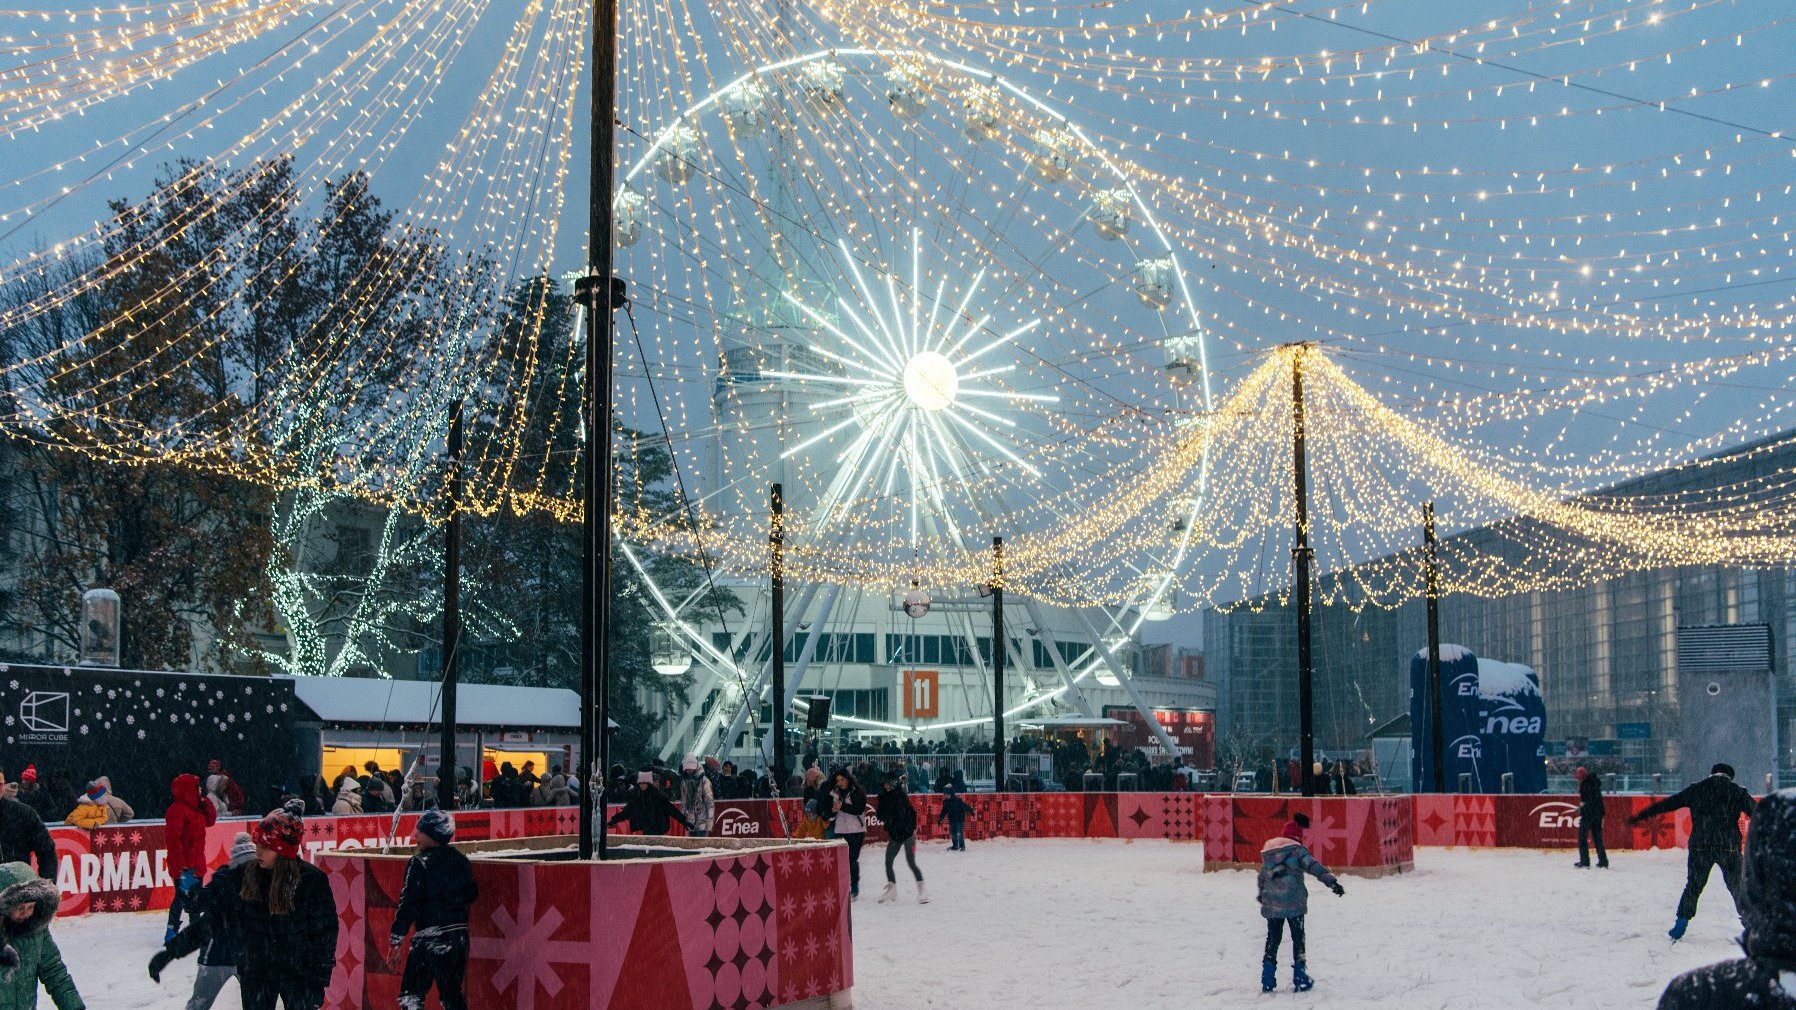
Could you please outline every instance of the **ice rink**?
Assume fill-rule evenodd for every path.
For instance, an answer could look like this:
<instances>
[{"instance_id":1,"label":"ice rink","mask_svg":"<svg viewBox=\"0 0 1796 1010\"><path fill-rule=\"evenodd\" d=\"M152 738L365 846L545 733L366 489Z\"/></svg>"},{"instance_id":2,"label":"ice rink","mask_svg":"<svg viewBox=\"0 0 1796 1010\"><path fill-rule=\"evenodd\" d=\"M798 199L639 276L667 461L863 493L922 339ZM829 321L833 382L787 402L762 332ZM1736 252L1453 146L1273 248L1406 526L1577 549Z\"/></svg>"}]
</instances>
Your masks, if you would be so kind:
<instances>
[{"instance_id":1,"label":"ice rink","mask_svg":"<svg viewBox=\"0 0 1796 1010\"><path fill-rule=\"evenodd\" d=\"M1347 895L1339 899L1312 883L1308 967L1318 986L1306 995L1290 992L1288 947L1281 957L1279 992L1268 997L1257 986L1264 931L1250 871L1203 874L1200 846L1150 842L1036 840L972 842L967 853L949 853L937 842L918 851L934 901L919 906L900 858L900 901L879 905L883 846L863 855L863 897L854 909L856 1004L861 1010L1062 1008L1082 1010L1293 1006L1462 1010L1535 1006L1604 1010L1653 1007L1666 982L1681 971L1737 955L1738 921L1717 873L1685 940L1673 946L1665 936L1683 880L1683 852L1615 853L1611 871L1575 870L1573 852L1420 850L1416 873L1376 880L1345 879ZM54 931L90 1007L171 1010L184 1006L195 961L181 960L154 986L143 969L160 940L164 916L103 914L59 922ZM240 1010L234 983L215 1006Z\"/></svg>"}]
</instances>

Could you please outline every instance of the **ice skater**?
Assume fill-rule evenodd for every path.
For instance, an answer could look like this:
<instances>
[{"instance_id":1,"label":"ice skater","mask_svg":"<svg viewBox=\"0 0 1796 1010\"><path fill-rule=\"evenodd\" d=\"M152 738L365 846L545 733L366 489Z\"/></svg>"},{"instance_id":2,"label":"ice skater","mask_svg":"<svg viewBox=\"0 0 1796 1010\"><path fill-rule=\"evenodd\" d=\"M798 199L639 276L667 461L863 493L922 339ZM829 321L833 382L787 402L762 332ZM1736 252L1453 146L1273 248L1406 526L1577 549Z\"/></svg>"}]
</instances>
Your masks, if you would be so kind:
<instances>
[{"instance_id":1,"label":"ice skater","mask_svg":"<svg viewBox=\"0 0 1796 1010\"><path fill-rule=\"evenodd\" d=\"M1738 901L1745 930L1740 941L1746 956L1686 973L1669 983L1658 1005L1659 1010L1732 1010L1749 1007L1764 1010L1796 1010L1796 789L1772 793L1759 805L1748 833Z\"/></svg>"},{"instance_id":2,"label":"ice skater","mask_svg":"<svg viewBox=\"0 0 1796 1010\"><path fill-rule=\"evenodd\" d=\"M632 831L645 835L666 835L670 829L671 821L677 821L690 831L694 825L656 784L653 772L645 770L638 773L635 789L630 793L621 810L606 822L610 826L616 826L619 822L628 821Z\"/></svg>"},{"instance_id":3,"label":"ice skater","mask_svg":"<svg viewBox=\"0 0 1796 1010\"><path fill-rule=\"evenodd\" d=\"M191 922L194 917L200 889L206 875L205 844L206 830L217 822L218 812L213 802L204 795L199 776L184 772L171 781L171 802L165 812L165 834L168 869L175 877L175 892L170 903L163 944L169 944L179 931L183 912Z\"/></svg>"},{"instance_id":4,"label":"ice skater","mask_svg":"<svg viewBox=\"0 0 1796 1010\"><path fill-rule=\"evenodd\" d=\"M1262 991L1269 992L1276 990L1276 963L1284 929L1288 926L1292 938L1293 989L1300 992L1310 990L1314 985L1306 970L1306 938L1304 926L1308 895L1304 874L1312 874L1338 896L1344 895L1344 888L1330 871L1312 856L1303 842L1310 821L1308 816L1299 811L1285 824L1279 836L1269 840L1262 846L1262 864L1258 878L1258 898L1267 929L1261 976Z\"/></svg>"},{"instance_id":5,"label":"ice skater","mask_svg":"<svg viewBox=\"0 0 1796 1010\"><path fill-rule=\"evenodd\" d=\"M858 899L860 875L859 859L866 828L864 817L867 805L866 794L846 767L838 767L831 776L831 789L828 797L835 836L844 841L848 849L851 891L850 900Z\"/></svg>"},{"instance_id":6,"label":"ice skater","mask_svg":"<svg viewBox=\"0 0 1796 1010\"><path fill-rule=\"evenodd\" d=\"M965 820L973 809L962 795L962 788L958 786L951 786L945 793L937 823L945 821L949 827L950 839L949 851L966 851L965 836ZM960 783L960 772L956 771L955 781Z\"/></svg>"},{"instance_id":7,"label":"ice skater","mask_svg":"<svg viewBox=\"0 0 1796 1010\"><path fill-rule=\"evenodd\" d=\"M924 880L915 860L917 819L914 807L905 789L904 772L899 768L886 773L877 805L877 814L885 826L888 836L885 858L886 885L879 899L882 903L894 900L896 895L895 858L899 851L903 852L908 866L915 880L919 904L929 902Z\"/></svg>"},{"instance_id":8,"label":"ice skater","mask_svg":"<svg viewBox=\"0 0 1796 1010\"><path fill-rule=\"evenodd\" d=\"M405 957L398 1002L400 1010L423 1010L429 990L434 986L443 1010L467 1010L463 985L469 951L469 909L480 893L468 859L451 844L455 829L453 817L434 808L421 815L412 838L418 850L408 862L389 939L390 963L397 963L408 932L415 928Z\"/></svg>"},{"instance_id":9,"label":"ice skater","mask_svg":"<svg viewBox=\"0 0 1796 1010\"><path fill-rule=\"evenodd\" d=\"M244 1010L273 1010L278 1002L284 1010L321 1010L335 968L339 921L330 881L323 871L299 858L305 830L300 819L281 809L265 815L249 832L256 846L256 858L245 865L234 911L243 941L237 970ZM209 907L202 915L210 917L216 910Z\"/></svg>"},{"instance_id":10,"label":"ice skater","mask_svg":"<svg viewBox=\"0 0 1796 1010\"><path fill-rule=\"evenodd\" d=\"M1633 825L1664 813L1686 808L1691 811L1692 827L1687 856L1687 881L1678 904L1675 923L1668 933L1672 940L1680 940L1696 912L1698 901L1713 867L1720 867L1725 885L1739 911L1738 882L1742 839L1739 823L1741 815L1752 818L1755 804L1750 792L1734 781L1734 770L1729 764L1717 763L1707 778L1645 808L1629 819Z\"/></svg>"},{"instance_id":11,"label":"ice skater","mask_svg":"<svg viewBox=\"0 0 1796 1010\"><path fill-rule=\"evenodd\" d=\"M226 866L215 872L198 894L193 915L187 927L179 931L149 962L148 973L153 982L160 983L160 974L175 960L198 949L199 964L191 994L184 1010L210 1010L226 983L236 976L239 954L242 942L236 905L243 868L256 857L256 846L248 833L240 832L234 836ZM204 913L216 907L219 913L210 916Z\"/></svg>"},{"instance_id":12,"label":"ice skater","mask_svg":"<svg viewBox=\"0 0 1796 1010\"><path fill-rule=\"evenodd\" d=\"M1606 809L1599 775L1581 766L1576 769L1575 776L1579 783L1580 815L1578 839L1579 861L1574 865L1579 868L1590 868L1590 845L1593 841L1598 860L1596 864L1597 868L1608 868L1609 864L1603 837L1603 821Z\"/></svg>"}]
</instances>

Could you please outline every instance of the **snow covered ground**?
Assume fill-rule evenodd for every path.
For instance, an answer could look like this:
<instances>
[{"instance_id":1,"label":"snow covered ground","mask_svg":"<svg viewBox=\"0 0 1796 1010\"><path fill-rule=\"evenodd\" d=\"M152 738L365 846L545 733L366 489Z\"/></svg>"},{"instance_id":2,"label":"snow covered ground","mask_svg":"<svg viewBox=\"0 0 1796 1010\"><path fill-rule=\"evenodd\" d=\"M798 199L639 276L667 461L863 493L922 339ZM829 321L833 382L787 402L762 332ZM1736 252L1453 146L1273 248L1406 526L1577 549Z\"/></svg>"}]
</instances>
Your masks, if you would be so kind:
<instances>
[{"instance_id":1,"label":"snow covered ground","mask_svg":"<svg viewBox=\"0 0 1796 1010\"><path fill-rule=\"evenodd\" d=\"M1347 879L1344 899L1312 886L1308 961L1318 988L1300 996L1289 991L1288 945L1280 959L1281 992L1269 998L1257 990L1264 927L1254 903L1253 873L1201 873L1201 847L1155 842L1043 841L972 842L967 853L948 853L940 842L923 847L918 858L935 900L919 906L900 859L901 901L883 906L874 900L883 881L882 846L863 855L864 896L854 910L857 1006L860 1010L1126 1008L1133 1010L1308 1006L1344 1010L1467 1010L1541 1006L1601 1010L1652 1008L1666 982L1681 971L1737 955L1738 923L1717 872L1685 941L1674 946L1665 937L1683 878L1683 852L1615 853L1609 872L1574 870L1570 852L1421 850L1416 873L1376 880ZM189 993L194 961L182 960L152 986L143 970L161 937L163 915L100 915L59 922L54 930L89 1005L110 1010L178 1010ZM216 1006L240 1010L233 984Z\"/></svg>"}]
</instances>

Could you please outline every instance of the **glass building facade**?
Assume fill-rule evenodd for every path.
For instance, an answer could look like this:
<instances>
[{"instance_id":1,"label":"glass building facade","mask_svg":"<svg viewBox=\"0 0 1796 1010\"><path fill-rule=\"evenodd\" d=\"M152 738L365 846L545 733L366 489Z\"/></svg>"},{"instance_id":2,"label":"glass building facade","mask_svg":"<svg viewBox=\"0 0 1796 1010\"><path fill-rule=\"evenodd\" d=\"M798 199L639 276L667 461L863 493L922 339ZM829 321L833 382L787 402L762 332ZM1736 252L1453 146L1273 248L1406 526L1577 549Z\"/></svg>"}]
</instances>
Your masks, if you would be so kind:
<instances>
[{"instance_id":1,"label":"glass building facade","mask_svg":"<svg viewBox=\"0 0 1796 1010\"><path fill-rule=\"evenodd\" d=\"M1619 757L1633 775L1665 774L1670 781L1701 774L1680 766L1676 634L1679 627L1760 622L1770 626L1778 775L1785 785L1796 775L1796 687L1789 660L1791 642L1796 642L1796 569L1755 570L1702 566L1634 572L1570 590L1524 592L1493 599L1449 593L1439 605L1441 642L1463 645L1481 657L1526 664L1538 672L1548 708L1547 738L1558 743L1588 741L1591 753ZM1427 644L1426 603L1420 597L1393 608L1342 603L1316 607L1313 622L1316 747L1331 753L1366 753L1371 731L1409 713L1410 661ZM1219 740L1253 750L1285 754L1299 743L1294 611L1268 596L1205 612L1204 634L1209 674L1219 690ZM1662 471L1611 489L1610 494L1690 494L1705 489L1754 485L1796 469L1796 445L1772 441L1733 452L1704 466ZM1528 539L1513 528L1483 527L1455 535L1480 554L1519 557ZM1348 572L1321 576L1319 599L1353 584Z\"/></svg>"}]
</instances>

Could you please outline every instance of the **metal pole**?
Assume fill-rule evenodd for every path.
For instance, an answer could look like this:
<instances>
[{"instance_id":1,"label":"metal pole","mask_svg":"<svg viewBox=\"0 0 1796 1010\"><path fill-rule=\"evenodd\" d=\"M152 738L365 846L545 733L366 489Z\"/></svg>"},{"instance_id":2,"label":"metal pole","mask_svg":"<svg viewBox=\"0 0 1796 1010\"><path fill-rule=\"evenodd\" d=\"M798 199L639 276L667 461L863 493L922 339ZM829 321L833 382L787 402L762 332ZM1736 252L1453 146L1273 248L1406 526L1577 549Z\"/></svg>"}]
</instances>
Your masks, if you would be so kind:
<instances>
[{"instance_id":1,"label":"metal pole","mask_svg":"<svg viewBox=\"0 0 1796 1010\"><path fill-rule=\"evenodd\" d=\"M1005 790L1005 739L1004 716L1005 692L1005 636L1003 624L1003 581L1002 538L994 535L992 542L993 575L991 584L992 610L992 669L994 685L993 709L994 727L994 764L995 792L1002 794Z\"/></svg>"},{"instance_id":2,"label":"metal pole","mask_svg":"<svg viewBox=\"0 0 1796 1010\"><path fill-rule=\"evenodd\" d=\"M613 160L617 24L617 0L594 0L590 109L589 271L577 288L586 315L585 378L585 461L583 489L583 593L580 760L587 773L580 787L579 858L606 858L606 832L595 812L605 809L594 793L601 793L609 764L607 639L610 595L611 459L611 365L613 304L612 219Z\"/></svg>"},{"instance_id":3,"label":"metal pole","mask_svg":"<svg viewBox=\"0 0 1796 1010\"><path fill-rule=\"evenodd\" d=\"M457 688L460 671L461 520L460 507L462 500L463 405L459 400L451 410L447 444L449 471L449 514L446 527L442 645L444 657L440 689L441 729L437 794L439 807L444 810L455 809L455 779L457 732Z\"/></svg>"},{"instance_id":4,"label":"metal pole","mask_svg":"<svg viewBox=\"0 0 1796 1010\"><path fill-rule=\"evenodd\" d=\"M1434 772L1432 778L1433 792L1445 792L1445 746L1442 707L1439 620L1438 606L1440 587L1433 501L1423 505L1424 556L1426 580L1426 607L1430 736L1428 741Z\"/></svg>"},{"instance_id":5,"label":"metal pole","mask_svg":"<svg viewBox=\"0 0 1796 1010\"><path fill-rule=\"evenodd\" d=\"M770 631L773 636L771 659L772 700L775 709L768 730L774 735L773 748L772 785L775 797L783 793L788 773L786 729L788 706L786 701L785 664L783 557L783 496L781 483L772 483L770 495L770 529L769 533L771 602Z\"/></svg>"},{"instance_id":6,"label":"metal pole","mask_svg":"<svg viewBox=\"0 0 1796 1010\"><path fill-rule=\"evenodd\" d=\"M1308 346L1298 343L1293 350L1293 398L1294 420L1293 458L1295 513L1293 558L1297 624L1297 644L1302 792L1305 797L1315 796L1313 708L1313 663L1311 637L1311 616L1310 569L1314 554L1308 544L1307 487L1307 468L1305 450L1306 424L1301 366Z\"/></svg>"}]
</instances>

